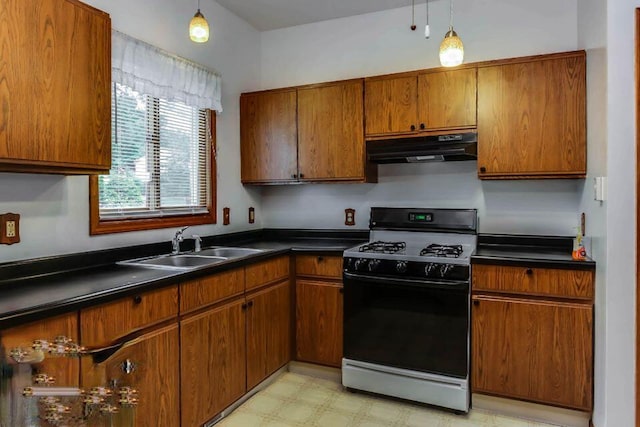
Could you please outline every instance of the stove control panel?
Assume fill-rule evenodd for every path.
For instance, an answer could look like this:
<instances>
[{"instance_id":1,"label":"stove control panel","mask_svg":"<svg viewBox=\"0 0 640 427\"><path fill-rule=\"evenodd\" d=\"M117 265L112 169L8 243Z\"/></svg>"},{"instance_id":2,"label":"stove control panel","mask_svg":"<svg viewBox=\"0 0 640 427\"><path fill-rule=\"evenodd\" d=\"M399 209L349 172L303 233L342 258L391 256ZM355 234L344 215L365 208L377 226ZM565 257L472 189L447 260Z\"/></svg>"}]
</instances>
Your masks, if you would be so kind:
<instances>
[{"instance_id":1,"label":"stove control panel","mask_svg":"<svg viewBox=\"0 0 640 427\"><path fill-rule=\"evenodd\" d=\"M422 279L426 278L436 280L440 279L451 280L469 280L470 274L470 266L457 264L417 262L412 261L345 257L343 263L344 271L352 273L364 273L378 276L395 277L418 278Z\"/></svg>"}]
</instances>

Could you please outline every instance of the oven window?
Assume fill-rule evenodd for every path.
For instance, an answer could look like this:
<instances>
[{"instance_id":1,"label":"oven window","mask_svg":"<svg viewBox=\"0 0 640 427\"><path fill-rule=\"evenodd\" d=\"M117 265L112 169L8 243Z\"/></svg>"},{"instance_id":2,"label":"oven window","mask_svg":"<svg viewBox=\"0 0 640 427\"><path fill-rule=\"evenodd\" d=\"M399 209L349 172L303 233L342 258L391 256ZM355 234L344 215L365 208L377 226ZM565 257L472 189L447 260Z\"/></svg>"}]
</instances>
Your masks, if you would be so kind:
<instances>
[{"instance_id":1,"label":"oven window","mask_svg":"<svg viewBox=\"0 0 640 427\"><path fill-rule=\"evenodd\" d=\"M344 279L344 356L349 359L406 369L464 378L468 376L468 348L469 298L468 291L435 289L427 287L394 283L391 278L386 284L370 281L364 278Z\"/></svg>"}]
</instances>

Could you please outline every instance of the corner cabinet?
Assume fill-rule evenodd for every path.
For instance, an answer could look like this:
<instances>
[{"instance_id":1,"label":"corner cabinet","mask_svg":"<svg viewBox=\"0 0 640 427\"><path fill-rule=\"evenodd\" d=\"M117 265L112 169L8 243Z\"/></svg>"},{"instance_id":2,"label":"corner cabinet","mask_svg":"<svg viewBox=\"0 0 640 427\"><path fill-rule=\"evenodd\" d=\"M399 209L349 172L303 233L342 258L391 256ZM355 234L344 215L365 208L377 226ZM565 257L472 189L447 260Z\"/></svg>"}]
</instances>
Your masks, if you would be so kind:
<instances>
[{"instance_id":1,"label":"corner cabinet","mask_svg":"<svg viewBox=\"0 0 640 427\"><path fill-rule=\"evenodd\" d=\"M478 73L478 176L483 179L556 178L584 178L586 173L586 55L584 51L561 54L556 54L502 61L494 65L479 66Z\"/></svg>"},{"instance_id":2,"label":"corner cabinet","mask_svg":"<svg viewBox=\"0 0 640 427\"><path fill-rule=\"evenodd\" d=\"M111 90L111 25L109 15L75 0L5 0L0 6L0 43L3 47L0 65L0 171L73 174L108 173L111 161Z\"/></svg>"},{"instance_id":3,"label":"corner cabinet","mask_svg":"<svg viewBox=\"0 0 640 427\"><path fill-rule=\"evenodd\" d=\"M377 169L369 167L366 162L363 128L363 79L345 81L242 94L240 119L241 137L241 179L244 184L280 184L306 182L375 182Z\"/></svg>"},{"instance_id":4,"label":"corner cabinet","mask_svg":"<svg viewBox=\"0 0 640 427\"><path fill-rule=\"evenodd\" d=\"M540 268L532 266L521 266L473 265L472 326L472 392L522 400L590 412L593 405L593 271Z\"/></svg>"},{"instance_id":5,"label":"corner cabinet","mask_svg":"<svg viewBox=\"0 0 640 427\"><path fill-rule=\"evenodd\" d=\"M446 70L438 69L384 76L367 78L365 86L365 106L366 136L373 139L397 136L417 135L422 132L459 129L476 128L476 67L470 67L454 70Z\"/></svg>"}]
</instances>

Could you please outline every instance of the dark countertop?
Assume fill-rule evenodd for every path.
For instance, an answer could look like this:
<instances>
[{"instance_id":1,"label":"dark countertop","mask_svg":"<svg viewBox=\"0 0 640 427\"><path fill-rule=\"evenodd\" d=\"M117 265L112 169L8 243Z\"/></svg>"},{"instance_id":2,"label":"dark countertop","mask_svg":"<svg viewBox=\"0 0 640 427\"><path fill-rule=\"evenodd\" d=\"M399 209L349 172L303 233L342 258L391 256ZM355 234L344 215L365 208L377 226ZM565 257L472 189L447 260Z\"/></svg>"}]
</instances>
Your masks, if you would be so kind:
<instances>
[{"instance_id":1,"label":"dark countertop","mask_svg":"<svg viewBox=\"0 0 640 427\"><path fill-rule=\"evenodd\" d=\"M483 264L525 266L535 266L545 268L563 268L585 270L594 270L597 264L590 258L580 261L572 259L573 240L571 237L508 235L486 234L479 235L477 249L471 259L473 264Z\"/></svg>"},{"instance_id":2,"label":"dark countertop","mask_svg":"<svg viewBox=\"0 0 640 427\"><path fill-rule=\"evenodd\" d=\"M230 246L263 249L260 253L191 270L171 270L116 264L122 260L154 255L160 245L149 245L90 253L89 258L101 260L102 264L78 266L88 259L86 254L70 255L0 264L0 329L87 307L199 277L247 265L280 255L295 253L317 253L341 255L344 250L367 240L362 233L352 232L340 237L339 232L322 234L302 233L297 236L272 234L262 230L259 234L243 233L231 237L223 244L215 239L204 239L205 246ZM158 254L165 253L166 245L162 245Z\"/></svg>"}]
</instances>

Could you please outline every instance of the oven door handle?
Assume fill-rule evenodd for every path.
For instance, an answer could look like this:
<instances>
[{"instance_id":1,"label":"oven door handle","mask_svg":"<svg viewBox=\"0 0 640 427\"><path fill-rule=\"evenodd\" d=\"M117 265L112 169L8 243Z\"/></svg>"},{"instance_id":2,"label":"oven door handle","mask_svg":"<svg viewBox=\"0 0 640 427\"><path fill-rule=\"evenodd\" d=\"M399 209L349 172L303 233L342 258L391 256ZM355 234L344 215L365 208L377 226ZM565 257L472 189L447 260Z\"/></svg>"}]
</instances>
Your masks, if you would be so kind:
<instances>
[{"instance_id":1,"label":"oven door handle","mask_svg":"<svg viewBox=\"0 0 640 427\"><path fill-rule=\"evenodd\" d=\"M367 281L379 284L383 284L400 285L417 287L435 289L440 289L464 291L468 291L469 287L469 282L465 281L457 281L453 280L443 281L437 281L426 279L418 279L394 278L374 276L363 274L355 274L347 272L343 272L343 279Z\"/></svg>"}]
</instances>

